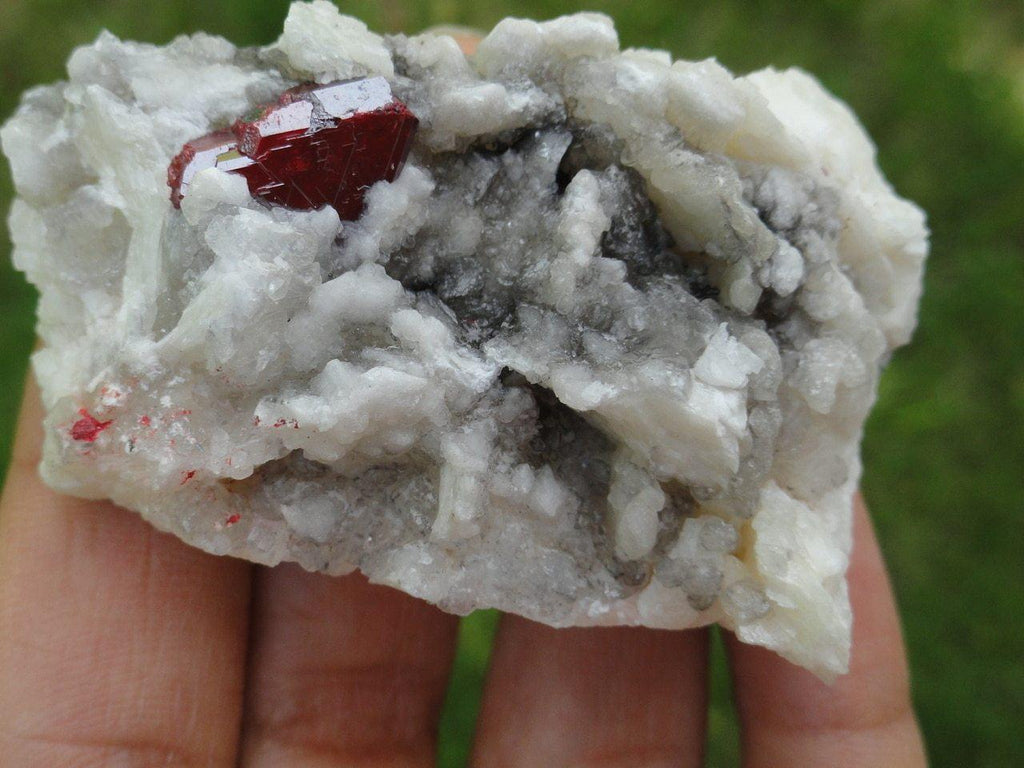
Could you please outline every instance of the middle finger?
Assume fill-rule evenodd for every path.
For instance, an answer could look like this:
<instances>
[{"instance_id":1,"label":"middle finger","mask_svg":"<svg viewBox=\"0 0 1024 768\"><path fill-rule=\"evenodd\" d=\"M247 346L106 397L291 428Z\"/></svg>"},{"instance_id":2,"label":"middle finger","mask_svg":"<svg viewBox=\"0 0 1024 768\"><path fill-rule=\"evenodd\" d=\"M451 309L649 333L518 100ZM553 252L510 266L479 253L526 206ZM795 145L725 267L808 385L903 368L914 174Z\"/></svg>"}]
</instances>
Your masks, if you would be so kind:
<instances>
[{"instance_id":1,"label":"middle finger","mask_svg":"<svg viewBox=\"0 0 1024 768\"><path fill-rule=\"evenodd\" d=\"M371 585L359 573L340 578L310 573L293 564L258 569L254 589L250 662L242 743L242 767L247 768L294 765L316 768L361 765L388 766L432 766L435 758L436 733L456 640L457 620L426 603L383 586Z\"/></svg>"}]
</instances>

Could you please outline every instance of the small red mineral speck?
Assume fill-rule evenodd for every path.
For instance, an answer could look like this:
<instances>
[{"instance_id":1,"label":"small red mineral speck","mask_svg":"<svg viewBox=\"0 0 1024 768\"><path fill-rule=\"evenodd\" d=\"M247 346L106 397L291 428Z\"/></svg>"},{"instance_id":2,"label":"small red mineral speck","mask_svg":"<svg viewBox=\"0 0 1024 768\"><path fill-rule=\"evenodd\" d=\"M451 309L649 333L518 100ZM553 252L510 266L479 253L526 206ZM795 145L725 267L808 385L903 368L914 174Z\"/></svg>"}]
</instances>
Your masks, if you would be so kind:
<instances>
[{"instance_id":1,"label":"small red mineral speck","mask_svg":"<svg viewBox=\"0 0 1024 768\"><path fill-rule=\"evenodd\" d=\"M183 478L180 484L184 485L196 475L197 470L190 470L183 473Z\"/></svg>"},{"instance_id":2,"label":"small red mineral speck","mask_svg":"<svg viewBox=\"0 0 1024 768\"><path fill-rule=\"evenodd\" d=\"M386 79L379 77L321 85L301 85L284 92L277 103L259 108L251 119L239 119L230 129L212 133L187 143L167 168L172 204L177 208L198 171L214 167L246 177L251 194L272 203L303 210L332 205L343 220L355 220L363 211L365 191L378 180L393 181L402 170L418 121L405 104L395 98Z\"/></svg>"},{"instance_id":3,"label":"small red mineral speck","mask_svg":"<svg viewBox=\"0 0 1024 768\"><path fill-rule=\"evenodd\" d=\"M139 420L139 424L142 426L147 427L151 426L151 418L147 415L142 415Z\"/></svg>"},{"instance_id":4,"label":"small red mineral speck","mask_svg":"<svg viewBox=\"0 0 1024 768\"><path fill-rule=\"evenodd\" d=\"M229 526L233 525L241 520L241 514L235 513L228 517L225 521L224 525Z\"/></svg>"},{"instance_id":5,"label":"small red mineral speck","mask_svg":"<svg viewBox=\"0 0 1024 768\"><path fill-rule=\"evenodd\" d=\"M79 411L81 418L72 425L70 432L72 439L83 442L93 442L97 439L98 435L113 423L113 419L102 423L92 415L84 408Z\"/></svg>"}]
</instances>

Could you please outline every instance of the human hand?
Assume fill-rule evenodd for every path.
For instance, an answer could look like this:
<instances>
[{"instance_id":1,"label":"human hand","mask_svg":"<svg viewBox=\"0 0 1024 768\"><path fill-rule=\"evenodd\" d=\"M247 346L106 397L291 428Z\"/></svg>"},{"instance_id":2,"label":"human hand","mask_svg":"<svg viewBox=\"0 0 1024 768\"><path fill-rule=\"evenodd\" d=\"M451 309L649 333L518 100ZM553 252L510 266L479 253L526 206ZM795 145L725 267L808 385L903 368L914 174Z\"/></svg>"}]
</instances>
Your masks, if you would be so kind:
<instances>
[{"instance_id":1,"label":"human hand","mask_svg":"<svg viewBox=\"0 0 1024 768\"><path fill-rule=\"evenodd\" d=\"M69 766L304 767L433 766L438 721L454 650L458 619L394 590L369 584L359 575L338 578L308 573L290 564L270 569L201 553L111 504L63 497L44 487L38 476L42 413L35 386L30 384L0 511L0 766L14 768ZM633 628L555 630L509 615L499 629L478 727L473 766L655 767L701 765L706 722L708 630L661 631ZM906 661L888 579L863 505L858 501L849 581L855 616L852 669L831 688L767 650L728 641L742 728L744 767L823 766L907 768L926 764L921 739L908 696Z\"/></svg>"}]
</instances>

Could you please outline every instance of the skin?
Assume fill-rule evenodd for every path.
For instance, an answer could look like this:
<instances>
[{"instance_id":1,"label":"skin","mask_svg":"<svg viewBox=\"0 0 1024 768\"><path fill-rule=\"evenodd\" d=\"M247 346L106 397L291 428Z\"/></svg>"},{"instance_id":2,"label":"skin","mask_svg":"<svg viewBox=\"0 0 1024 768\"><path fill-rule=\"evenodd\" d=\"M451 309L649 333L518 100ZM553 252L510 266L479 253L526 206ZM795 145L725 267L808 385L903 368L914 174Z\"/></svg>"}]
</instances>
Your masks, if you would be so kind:
<instances>
[{"instance_id":1,"label":"skin","mask_svg":"<svg viewBox=\"0 0 1024 768\"><path fill-rule=\"evenodd\" d=\"M308 573L292 565L267 568L205 554L147 526L138 516L105 502L72 499L50 491L38 478L42 411L35 385L29 385L0 514L0 764L19 768L94 767L405 768L434 765L438 720L456 641L457 618L397 591L370 584L359 575L337 578ZM476 736L472 766L588 768L694 766L702 765L707 703L707 630L668 632L637 628L553 629L507 615L499 630ZM892 592L866 511L858 499L849 583L856 618L851 671L831 688L770 652L729 640L745 768L819 766L915 768L927 762L908 692L907 664Z\"/></svg>"}]
</instances>

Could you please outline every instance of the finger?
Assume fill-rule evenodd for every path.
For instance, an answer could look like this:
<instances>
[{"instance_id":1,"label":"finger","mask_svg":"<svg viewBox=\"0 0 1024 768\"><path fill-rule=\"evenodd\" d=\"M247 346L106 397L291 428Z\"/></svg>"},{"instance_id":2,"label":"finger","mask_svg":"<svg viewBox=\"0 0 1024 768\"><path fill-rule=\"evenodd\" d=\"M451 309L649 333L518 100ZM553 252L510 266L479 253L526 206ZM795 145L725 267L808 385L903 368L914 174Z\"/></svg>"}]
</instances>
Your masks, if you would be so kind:
<instances>
[{"instance_id":1,"label":"finger","mask_svg":"<svg viewBox=\"0 0 1024 768\"><path fill-rule=\"evenodd\" d=\"M466 56L471 56L475 54L484 36L483 32L474 28L457 25L441 24L429 28L424 32L451 37Z\"/></svg>"},{"instance_id":2,"label":"finger","mask_svg":"<svg viewBox=\"0 0 1024 768\"><path fill-rule=\"evenodd\" d=\"M499 630L481 712L474 754L474 766L508 768L545 766L649 768L697 766L702 763L707 701L707 632L703 630L672 632L623 627L555 629L512 616L504 617Z\"/></svg>"},{"instance_id":3,"label":"finger","mask_svg":"<svg viewBox=\"0 0 1024 768\"><path fill-rule=\"evenodd\" d=\"M211 557L153 529L135 515L108 504L57 496L38 480L42 411L34 383L29 384L13 460L0 508L0 751L5 766L233 766L244 677L248 568L239 561Z\"/></svg>"},{"instance_id":4,"label":"finger","mask_svg":"<svg viewBox=\"0 0 1024 768\"><path fill-rule=\"evenodd\" d=\"M910 701L907 665L895 603L882 558L862 500L858 497L855 504L854 547L848 577L854 617L851 670L831 687L765 649L744 645L731 636L728 640L742 731L743 767L756 768L781 765L800 766L832 765L853 768L884 765L898 768L925 766L923 744Z\"/></svg>"},{"instance_id":5,"label":"finger","mask_svg":"<svg viewBox=\"0 0 1024 768\"><path fill-rule=\"evenodd\" d=\"M292 564L270 569L259 569L255 585L250 671L243 738L243 767L257 768L299 765L308 768L375 766L433 766L435 757L437 728L455 646L458 620L426 603L386 587L371 585L361 575L334 577L309 573Z\"/></svg>"}]
</instances>

